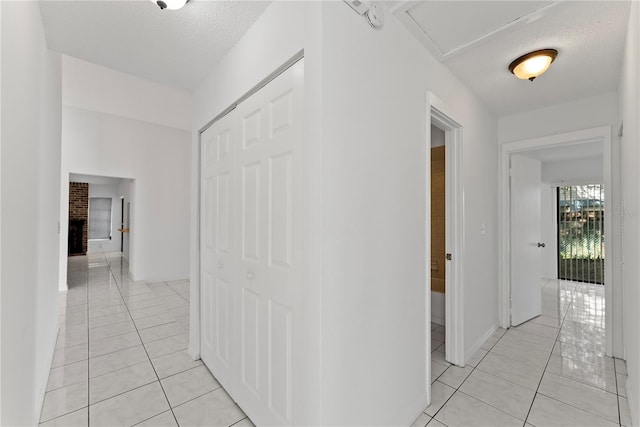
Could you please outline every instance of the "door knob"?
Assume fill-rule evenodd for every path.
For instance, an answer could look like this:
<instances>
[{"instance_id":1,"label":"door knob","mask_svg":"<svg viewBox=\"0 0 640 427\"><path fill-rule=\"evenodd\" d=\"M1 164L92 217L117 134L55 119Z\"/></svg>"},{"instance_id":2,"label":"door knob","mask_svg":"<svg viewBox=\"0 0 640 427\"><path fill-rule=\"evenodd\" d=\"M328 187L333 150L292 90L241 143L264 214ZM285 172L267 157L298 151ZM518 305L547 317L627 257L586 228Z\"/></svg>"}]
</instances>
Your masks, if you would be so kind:
<instances>
[{"instance_id":1,"label":"door knob","mask_svg":"<svg viewBox=\"0 0 640 427\"><path fill-rule=\"evenodd\" d=\"M546 247L545 243L542 243L538 242L537 245L537 247L541 248L545 248Z\"/></svg>"}]
</instances>

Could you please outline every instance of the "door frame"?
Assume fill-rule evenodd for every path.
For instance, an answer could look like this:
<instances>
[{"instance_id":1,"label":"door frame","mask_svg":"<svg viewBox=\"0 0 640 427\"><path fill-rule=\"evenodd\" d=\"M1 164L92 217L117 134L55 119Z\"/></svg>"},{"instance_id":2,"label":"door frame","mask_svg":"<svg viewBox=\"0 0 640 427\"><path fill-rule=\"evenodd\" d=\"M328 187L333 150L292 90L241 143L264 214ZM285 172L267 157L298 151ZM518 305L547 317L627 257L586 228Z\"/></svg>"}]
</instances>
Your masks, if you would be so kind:
<instances>
[{"instance_id":1,"label":"door frame","mask_svg":"<svg viewBox=\"0 0 640 427\"><path fill-rule=\"evenodd\" d=\"M567 146L598 142L603 143L603 175L605 198L608 202L608 208L611 213L617 212L618 200L611 200L612 191L612 167L611 126L606 126L597 127L521 140L504 144L500 147L499 162L499 213L498 221L500 225L498 246L499 264L498 305L500 326L505 329L510 327L510 274L511 270L510 259L511 252L510 243L510 226L511 220L510 203L509 168L511 154L522 153L542 148L550 148L556 146ZM605 239L605 246L605 279L605 321L606 355L619 354L622 348L621 337L613 340L614 331L621 330L622 320L622 306L612 297L619 294L621 285L613 282L613 259L614 253L612 239ZM612 214L605 215L605 236L612 236L613 227ZM614 352L614 340L617 351Z\"/></svg>"},{"instance_id":2,"label":"door frame","mask_svg":"<svg viewBox=\"0 0 640 427\"><path fill-rule=\"evenodd\" d=\"M462 174L462 135L463 127L457 117L440 98L431 92L427 92L426 100L427 106L427 181L428 201L431 194L430 186L431 174L430 166L431 124L445 131L445 240L446 252L452 254L454 262L445 262L445 357L447 361L461 367L465 366L464 337L463 272L464 260L463 244L464 240L464 222ZM426 258L425 263L426 273L427 317L427 344L429 361L431 352L431 272L430 268L431 248L431 212L430 203L427 203L426 213ZM428 364L428 384L430 384L430 362Z\"/></svg>"}]
</instances>

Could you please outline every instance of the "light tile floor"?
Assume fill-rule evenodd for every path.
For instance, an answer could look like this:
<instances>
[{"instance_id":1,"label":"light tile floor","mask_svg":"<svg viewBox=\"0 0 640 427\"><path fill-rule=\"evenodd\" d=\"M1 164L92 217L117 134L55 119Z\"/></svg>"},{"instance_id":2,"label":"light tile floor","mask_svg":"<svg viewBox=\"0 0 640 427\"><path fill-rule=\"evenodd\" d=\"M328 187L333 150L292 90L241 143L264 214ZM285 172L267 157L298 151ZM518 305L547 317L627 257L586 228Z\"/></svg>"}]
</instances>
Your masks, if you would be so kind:
<instances>
[{"instance_id":1,"label":"light tile floor","mask_svg":"<svg viewBox=\"0 0 640 427\"><path fill-rule=\"evenodd\" d=\"M627 373L624 360L605 357L604 313L604 287L573 282L542 280L543 315L507 331L499 329L484 344L464 369L446 363L444 355L444 327L432 324L432 403L414 423L414 427L433 426L580 426L630 426L629 410L624 388Z\"/></svg>"},{"instance_id":2,"label":"light tile floor","mask_svg":"<svg viewBox=\"0 0 640 427\"><path fill-rule=\"evenodd\" d=\"M254 426L200 361L193 362L187 353L189 310L189 282L185 281L155 283L133 282L129 278L127 265L117 253L69 258L69 292L60 295L60 329L41 417L42 426L187 426L192 425L249 427ZM444 361L444 327L432 324L432 402L413 426L630 426L628 406L624 390L626 367L624 361L604 356L604 287L548 280L543 282L543 315L515 328L496 331L463 369Z\"/></svg>"},{"instance_id":3,"label":"light tile floor","mask_svg":"<svg viewBox=\"0 0 640 427\"><path fill-rule=\"evenodd\" d=\"M189 310L189 281L152 283L134 282L129 279L127 264L117 252L69 258L69 291L60 295L60 329L41 416L41 426L189 426L196 425L249 427L254 426L201 362L192 360L187 353Z\"/></svg>"}]
</instances>

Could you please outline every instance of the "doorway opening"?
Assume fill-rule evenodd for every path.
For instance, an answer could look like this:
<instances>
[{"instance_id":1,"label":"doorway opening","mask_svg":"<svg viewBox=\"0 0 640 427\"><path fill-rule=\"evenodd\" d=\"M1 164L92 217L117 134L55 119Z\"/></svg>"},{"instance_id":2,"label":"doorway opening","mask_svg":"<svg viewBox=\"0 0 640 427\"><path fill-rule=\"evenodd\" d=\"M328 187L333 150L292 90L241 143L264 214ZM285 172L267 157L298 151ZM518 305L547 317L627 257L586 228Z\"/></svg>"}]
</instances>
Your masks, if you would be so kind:
<instances>
[{"instance_id":1,"label":"doorway opening","mask_svg":"<svg viewBox=\"0 0 640 427\"><path fill-rule=\"evenodd\" d=\"M513 188L514 180L520 179L522 168L518 165L514 165L514 159L523 158L534 159L542 163L542 169L548 177L545 183L549 188L583 184L587 182L602 182L603 200L608 200L609 209L615 209L609 191L612 187L612 162L611 129L606 126L507 143L501 146L500 199L499 221L501 224L499 246L500 273L499 290L499 321L501 327L508 328L517 324L512 321L515 303L518 298L528 307L533 299L537 303L541 297L541 269L536 270L539 280L529 281L533 284L527 287L523 285L523 275L518 271L519 265L527 265L526 259L518 264L517 257L533 250L543 251L547 250L553 263L559 262L556 248L545 248L547 241L542 241L539 225L537 236L525 236L518 240L518 231L524 228L517 225L518 214L512 209L519 204L512 199L520 194ZM603 281L608 285L604 288L605 314L606 355L620 356L622 345L620 333L622 324L622 311L619 299L612 296L620 292L619 284L612 281L613 267L612 257L603 257ZM605 238L614 234L612 215L596 214L602 216L602 227L603 253L611 254L611 239ZM596 181L581 175L586 170L585 166L590 160L586 157L586 153L600 153L592 159L592 164L600 169L600 178ZM546 191L553 201L553 205L560 206L556 191ZM524 289L536 297L520 298L517 294ZM518 319L525 321L540 314L530 313ZM545 188L540 178L538 188ZM617 225L614 233L621 233ZM552 270L557 279L557 268ZM559 243L554 237L553 246ZM527 224L527 231L532 228Z\"/></svg>"},{"instance_id":2,"label":"doorway opening","mask_svg":"<svg viewBox=\"0 0 640 427\"><path fill-rule=\"evenodd\" d=\"M110 256L122 257L126 262L130 262L130 236L129 232L130 216L130 208L133 192L134 180L127 178L101 176L84 174L69 173L68 221L68 233L60 238L67 240L67 250L64 256L84 256L102 258Z\"/></svg>"},{"instance_id":3,"label":"doorway opening","mask_svg":"<svg viewBox=\"0 0 640 427\"><path fill-rule=\"evenodd\" d=\"M465 354L463 344L463 299L462 268L464 264L462 247L463 237L462 185L460 176L462 168L462 127L444 103L430 91L427 95L427 109L430 113L429 121L428 161L430 165L428 180L430 184L426 217L427 227L426 291L428 314L426 319L427 331L427 384L430 384L431 364L431 351L444 350L444 357L447 362L463 367L465 363Z\"/></svg>"},{"instance_id":4,"label":"doorway opening","mask_svg":"<svg viewBox=\"0 0 640 427\"><path fill-rule=\"evenodd\" d=\"M445 302L446 282L446 174L445 131L431 124L431 192L430 196L431 210L431 256L430 260L431 280L431 351L440 351L446 355L445 343L446 325L446 306Z\"/></svg>"}]
</instances>

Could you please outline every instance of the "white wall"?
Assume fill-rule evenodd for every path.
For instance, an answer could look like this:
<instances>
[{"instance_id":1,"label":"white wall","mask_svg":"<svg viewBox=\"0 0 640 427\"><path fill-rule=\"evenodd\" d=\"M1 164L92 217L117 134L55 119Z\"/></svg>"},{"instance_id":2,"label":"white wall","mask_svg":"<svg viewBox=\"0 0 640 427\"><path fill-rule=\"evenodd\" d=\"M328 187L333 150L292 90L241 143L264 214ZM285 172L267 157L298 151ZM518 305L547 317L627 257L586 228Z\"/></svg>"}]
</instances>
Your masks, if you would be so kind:
<instances>
[{"instance_id":1,"label":"white wall","mask_svg":"<svg viewBox=\"0 0 640 427\"><path fill-rule=\"evenodd\" d=\"M129 265L131 274L138 280L175 280L189 277L189 240L190 218L189 207L191 95L187 92L164 86L77 59L62 55L63 141L62 152L61 202L62 236L60 240L60 289L66 289L67 268L68 196L68 173L134 178L135 188L131 190L131 220Z\"/></svg>"},{"instance_id":2,"label":"white wall","mask_svg":"<svg viewBox=\"0 0 640 427\"><path fill-rule=\"evenodd\" d=\"M189 93L183 90L173 88L72 57L63 54L63 105L104 113L112 114L137 120L185 130L191 130L191 97Z\"/></svg>"},{"instance_id":3,"label":"white wall","mask_svg":"<svg viewBox=\"0 0 640 427\"><path fill-rule=\"evenodd\" d=\"M616 130L618 103L617 93L610 92L544 108L498 118L498 135L500 143L510 142L538 137L571 131L608 125L613 126Z\"/></svg>"},{"instance_id":4,"label":"white wall","mask_svg":"<svg viewBox=\"0 0 640 427\"><path fill-rule=\"evenodd\" d=\"M135 191L132 197L130 259L130 274L134 279L147 281L183 279L189 277L189 181L190 133L177 129L131 119L69 107L63 107L62 148L62 177L68 176L70 172L83 174L130 178L135 180ZM66 236L68 225L68 189L62 186L62 235ZM60 239L61 251L66 266L67 239Z\"/></svg>"},{"instance_id":5,"label":"white wall","mask_svg":"<svg viewBox=\"0 0 640 427\"><path fill-rule=\"evenodd\" d=\"M197 254L197 131L241 95L301 49L305 49L305 149L305 285L308 297L304 328L308 352L304 357L304 423L341 424L410 424L426 406L425 326L430 311L426 304L426 202L427 190L426 91L432 90L458 114L465 128L464 178L467 207L475 215L467 215L465 224L467 253L465 311L465 348L474 347L483 335L497 324L496 197L485 190L497 186L496 119L445 68L434 60L388 13L384 29L375 32L343 2L312 3L274 2L194 94L192 252ZM197 300L192 298L191 353L197 352ZM197 256L192 256L192 277L197 277ZM197 282L192 279L192 295L197 293ZM486 224L487 234L480 235L481 223Z\"/></svg>"},{"instance_id":6,"label":"white wall","mask_svg":"<svg viewBox=\"0 0 640 427\"><path fill-rule=\"evenodd\" d=\"M566 160L555 162L542 162L542 182L560 185L573 185L602 184L604 181L603 160L602 155L598 157L594 157Z\"/></svg>"},{"instance_id":7,"label":"white wall","mask_svg":"<svg viewBox=\"0 0 640 427\"><path fill-rule=\"evenodd\" d=\"M445 145L445 136L446 138L445 132L441 129L433 125L431 125L431 146L432 148L441 146Z\"/></svg>"},{"instance_id":8,"label":"white wall","mask_svg":"<svg viewBox=\"0 0 640 427\"><path fill-rule=\"evenodd\" d=\"M120 251L121 243L121 234L118 230L121 226L121 215L120 183L115 184L89 184L89 198L97 197L102 198L111 198L111 240L88 240L88 253L97 253L116 252Z\"/></svg>"},{"instance_id":9,"label":"white wall","mask_svg":"<svg viewBox=\"0 0 640 427\"><path fill-rule=\"evenodd\" d=\"M47 51L37 2L1 2L1 52L2 136L1 193L2 249L1 352L1 425L37 425L46 385L58 328L57 313L58 242L60 154L60 55Z\"/></svg>"},{"instance_id":10,"label":"white wall","mask_svg":"<svg viewBox=\"0 0 640 427\"><path fill-rule=\"evenodd\" d=\"M623 286L624 290L624 329L625 351L629 376L626 387L633 425L640 425L640 312L637 308L640 304L640 286L638 282L640 275L640 197L640 147L640 3L632 2L624 59L619 89L620 110L620 118L624 123L624 134L622 140L622 191L624 203L624 233L622 242L624 258Z\"/></svg>"},{"instance_id":11,"label":"white wall","mask_svg":"<svg viewBox=\"0 0 640 427\"><path fill-rule=\"evenodd\" d=\"M463 126L463 182L465 205L464 270L464 351L469 353L497 323L497 238L497 194L486 189L497 186L496 119L443 65L438 63L389 12L382 30L372 30L363 19L341 2L327 2L324 6L323 106L324 110L323 177L324 280L323 285L323 404L326 424L410 424L425 404L425 333L422 321L430 319L425 285L428 259L426 236L428 184L428 158L426 94L429 90L442 99ZM481 234L481 224L485 224L486 234Z\"/></svg>"}]
</instances>

